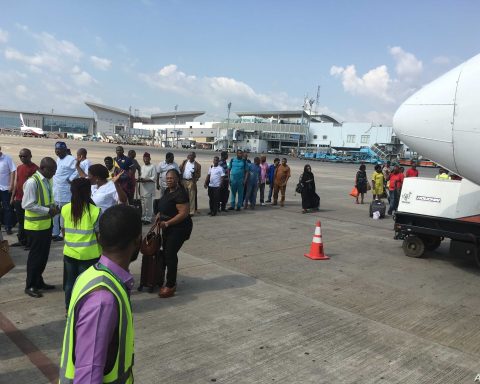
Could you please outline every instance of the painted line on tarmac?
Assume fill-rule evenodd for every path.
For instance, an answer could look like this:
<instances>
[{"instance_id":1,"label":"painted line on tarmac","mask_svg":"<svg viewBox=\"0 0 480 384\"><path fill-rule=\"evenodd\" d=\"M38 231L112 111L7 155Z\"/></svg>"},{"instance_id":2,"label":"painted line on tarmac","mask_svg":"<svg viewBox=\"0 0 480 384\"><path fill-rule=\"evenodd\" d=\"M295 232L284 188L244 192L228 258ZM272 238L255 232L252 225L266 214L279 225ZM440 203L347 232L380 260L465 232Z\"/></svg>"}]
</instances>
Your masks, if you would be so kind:
<instances>
[{"instance_id":1,"label":"painted line on tarmac","mask_svg":"<svg viewBox=\"0 0 480 384\"><path fill-rule=\"evenodd\" d=\"M28 358L37 369L41 371L44 376L53 384L58 382L58 375L59 369L42 351L38 349L32 341L25 336L23 332L18 329L1 311L0 313L0 328L5 334Z\"/></svg>"}]
</instances>

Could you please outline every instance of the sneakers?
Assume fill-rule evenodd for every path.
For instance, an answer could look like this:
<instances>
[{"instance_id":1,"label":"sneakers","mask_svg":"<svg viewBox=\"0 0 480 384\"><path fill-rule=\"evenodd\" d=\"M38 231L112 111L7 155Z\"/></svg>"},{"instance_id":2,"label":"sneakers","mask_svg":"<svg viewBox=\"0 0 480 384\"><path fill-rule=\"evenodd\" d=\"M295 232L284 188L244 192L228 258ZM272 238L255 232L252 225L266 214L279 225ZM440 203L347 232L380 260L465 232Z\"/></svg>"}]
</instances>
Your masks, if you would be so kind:
<instances>
[{"instance_id":1,"label":"sneakers","mask_svg":"<svg viewBox=\"0 0 480 384\"><path fill-rule=\"evenodd\" d=\"M228 208L229 211L234 210L235 210L235 208L231 206L231 207Z\"/></svg>"},{"instance_id":2,"label":"sneakers","mask_svg":"<svg viewBox=\"0 0 480 384\"><path fill-rule=\"evenodd\" d=\"M63 237L59 236L52 236L52 241L56 242L63 241Z\"/></svg>"}]
</instances>

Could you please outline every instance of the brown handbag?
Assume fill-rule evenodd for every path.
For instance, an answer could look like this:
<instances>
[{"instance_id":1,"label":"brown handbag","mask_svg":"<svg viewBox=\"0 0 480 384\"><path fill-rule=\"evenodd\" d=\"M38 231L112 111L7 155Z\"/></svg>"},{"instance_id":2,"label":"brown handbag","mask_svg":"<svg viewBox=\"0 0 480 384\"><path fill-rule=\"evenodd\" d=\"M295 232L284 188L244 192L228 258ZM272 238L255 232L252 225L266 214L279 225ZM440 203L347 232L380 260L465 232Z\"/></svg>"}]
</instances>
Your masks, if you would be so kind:
<instances>
[{"instance_id":1,"label":"brown handbag","mask_svg":"<svg viewBox=\"0 0 480 384\"><path fill-rule=\"evenodd\" d=\"M4 240L0 242L0 277L4 276L7 273L15 266L10 256L8 240Z\"/></svg>"},{"instance_id":2,"label":"brown handbag","mask_svg":"<svg viewBox=\"0 0 480 384\"><path fill-rule=\"evenodd\" d=\"M156 255L159 250L161 246L161 241L160 228L156 222L150 229L144 238L143 238L140 251L143 255L148 256L152 256Z\"/></svg>"}]
</instances>

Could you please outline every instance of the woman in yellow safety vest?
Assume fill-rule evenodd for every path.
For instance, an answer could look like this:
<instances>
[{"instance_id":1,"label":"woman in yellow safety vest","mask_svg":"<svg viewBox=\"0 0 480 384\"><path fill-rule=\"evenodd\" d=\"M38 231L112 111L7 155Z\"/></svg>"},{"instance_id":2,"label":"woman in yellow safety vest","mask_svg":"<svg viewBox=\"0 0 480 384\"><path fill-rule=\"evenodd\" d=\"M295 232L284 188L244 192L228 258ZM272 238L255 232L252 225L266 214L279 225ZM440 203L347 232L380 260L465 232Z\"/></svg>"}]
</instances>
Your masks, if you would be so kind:
<instances>
[{"instance_id":1,"label":"woman in yellow safety vest","mask_svg":"<svg viewBox=\"0 0 480 384\"><path fill-rule=\"evenodd\" d=\"M66 309L68 309L74 283L78 276L98 261L102 251L100 246L97 241L98 225L98 221L100 214L100 208L96 207L91 198L91 187L89 179L83 178L77 178L71 182L71 189L72 197L71 202L62 207L61 214L61 223L64 239L64 285Z\"/></svg>"}]
</instances>

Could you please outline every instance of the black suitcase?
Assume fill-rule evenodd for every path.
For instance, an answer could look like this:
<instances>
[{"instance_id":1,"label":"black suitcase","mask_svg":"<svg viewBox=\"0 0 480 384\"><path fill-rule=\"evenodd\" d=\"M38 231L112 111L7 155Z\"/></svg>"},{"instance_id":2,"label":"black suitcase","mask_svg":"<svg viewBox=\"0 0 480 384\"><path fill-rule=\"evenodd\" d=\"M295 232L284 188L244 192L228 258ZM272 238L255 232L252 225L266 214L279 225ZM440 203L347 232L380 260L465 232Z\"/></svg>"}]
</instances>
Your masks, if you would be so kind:
<instances>
[{"instance_id":1,"label":"black suitcase","mask_svg":"<svg viewBox=\"0 0 480 384\"><path fill-rule=\"evenodd\" d=\"M380 212L380 218L384 218L385 216L386 211L386 207L385 203L381 200L374 200L370 205L369 212L369 216L372 217L374 212Z\"/></svg>"},{"instance_id":2,"label":"black suitcase","mask_svg":"<svg viewBox=\"0 0 480 384\"><path fill-rule=\"evenodd\" d=\"M143 217L142 210L142 201L140 197L140 185L138 182L137 184L134 198L132 202L132 206L140 212L140 216Z\"/></svg>"}]
</instances>

